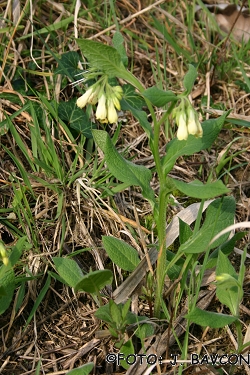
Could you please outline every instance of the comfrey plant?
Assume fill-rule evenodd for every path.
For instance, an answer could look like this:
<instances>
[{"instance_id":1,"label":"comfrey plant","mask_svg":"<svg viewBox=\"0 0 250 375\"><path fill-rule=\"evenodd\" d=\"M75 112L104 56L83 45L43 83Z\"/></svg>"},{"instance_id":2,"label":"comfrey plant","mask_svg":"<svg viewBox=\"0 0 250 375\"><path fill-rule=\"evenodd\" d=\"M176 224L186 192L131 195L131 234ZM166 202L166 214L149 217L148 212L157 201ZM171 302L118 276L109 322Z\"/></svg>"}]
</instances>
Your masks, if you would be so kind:
<instances>
[{"instance_id":1,"label":"comfrey plant","mask_svg":"<svg viewBox=\"0 0 250 375\"><path fill-rule=\"evenodd\" d=\"M190 321L205 325L220 327L238 320L238 310L234 305L233 316L218 314L218 321L212 313L204 316L204 312L196 307L202 279L206 269L217 266L218 299L224 287L225 293L232 293L223 281L231 275L235 284L231 286L242 288L242 282L238 281L237 276L223 259L233 250L234 244L240 237L236 235L228 241L228 234L218 235L223 230L234 223L235 201L231 196L223 196L229 192L222 182L213 178L212 171L206 184L197 180L187 183L170 177L169 173L180 156L189 156L211 147L223 126L227 113L221 117L200 123L198 114L188 100L198 73L194 65L189 65L189 69L183 80L183 92L178 95L169 90L163 90L156 87L145 89L139 80L126 69L126 56L124 48L121 48L121 34L116 33L114 37L114 48L91 40L76 40L90 67L84 74L83 82L87 82L94 77L95 81L77 101L77 106L83 108L88 105L92 105L97 120L102 123L118 123L118 110L130 111L139 122L148 138L155 164L155 168L159 181L159 190L156 195L151 186L152 173L150 169L127 160L116 150L114 143L106 131L93 129L92 133L95 143L103 152L106 164L110 172L121 183L113 189L115 193L131 186L140 186L143 197L151 204L157 235L154 245L157 249L157 261L155 273L155 290L150 293L154 296L153 315L160 319L164 313L164 318L170 321L170 313L163 299L163 290L166 274L172 279L179 279L181 287L176 295L176 304L175 315L184 290L188 293L187 335ZM171 199L171 193L178 190L187 196L201 200L200 206L193 231L184 221L179 220L179 250L174 253L167 249L166 225L167 209ZM112 272L108 270L95 271L83 276L81 270L68 259L64 269L64 259L55 258L55 264L58 272L76 290L83 290L95 295L97 303L102 304L102 299L99 290L112 281ZM103 236L103 245L111 260L124 270L130 272L134 271L141 264L137 251L125 242L110 236ZM176 136L166 146L164 155L160 155L159 146L161 127L169 122L172 117L178 126ZM158 119L154 107L164 107L163 116ZM210 200L205 219L201 220L206 199ZM74 277L69 275L68 269L75 269ZM117 78L127 83L120 87ZM108 316L112 316L112 304ZM152 124L148 120L148 113L152 120ZM214 199L220 195L224 197ZM212 241L217 234L217 239ZM237 298L237 304L241 303Z\"/></svg>"},{"instance_id":2,"label":"comfrey plant","mask_svg":"<svg viewBox=\"0 0 250 375\"><path fill-rule=\"evenodd\" d=\"M141 186L142 194L151 204L158 235L158 257L156 271L156 278L157 284L154 311L155 316L160 317L163 287L167 269L166 228L166 216L169 197L172 191L177 189L192 197L209 199L229 191L220 181L215 181L205 185L198 181L188 184L171 178L167 175L173 167L177 158L182 155L190 155L210 146L217 136L224 122L225 117L210 121L201 125L197 113L188 99L197 75L196 67L190 65L189 70L184 79L184 92L178 96L170 90L166 91L153 87L145 90L143 86L123 65L123 56L124 52L97 42L86 40L78 40L79 47L87 59L92 69L96 69L97 74L101 77L94 85L88 88L84 95L77 100L77 105L81 107L87 104L97 104L96 118L106 122L116 122L118 117L114 113L114 108L128 110L136 117L147 134L154 159L160 185L158 198L155 194L150 185L152 175L150 170L126 160L117 152L107 132L102 130L93 130L93 136L96 143L103 151L108 168L115 177L122 182L121 189L132 185ZM162 158L159 151L159 142L161 126L167 121L170 116L174 117L178 127L177 138L168 143L166 147L166 153ZM122 88L118 86L111 87L108 81L115 78L121 78L129 83ZM157 119L153 106L166 108L162 118ZM146 112L142 110L143 105L147 106L153 122L153 126L148 122ZM84 81L89 76L84 75ZM143 102L137 99L143 97Z\"/></svg>"}]
</instances>

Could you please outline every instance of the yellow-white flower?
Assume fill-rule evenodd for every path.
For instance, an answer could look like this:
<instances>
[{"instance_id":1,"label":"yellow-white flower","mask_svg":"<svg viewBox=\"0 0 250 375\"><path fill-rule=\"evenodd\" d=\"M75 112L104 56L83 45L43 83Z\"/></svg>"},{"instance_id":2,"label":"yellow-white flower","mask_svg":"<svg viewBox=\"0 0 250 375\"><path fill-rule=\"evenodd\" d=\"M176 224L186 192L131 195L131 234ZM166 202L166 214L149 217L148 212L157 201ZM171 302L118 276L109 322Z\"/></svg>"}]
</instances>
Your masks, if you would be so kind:
<instances>
[{"instance_id":1,"label":"yellow-white flower","mask_svg":"<svg viewBox=\"0 0 250 375\"><path fill-rule=\"evenodd\" d=\"M112 99L109 99L108 102L107 110L107 114L108 122L111 124L116 123L118 120L118 116L115 108L114 103Z\"/></svg>"},{"instance_id":2,"label":"yellow-white flower","mask_svg":"<svg viewBox=\"0 0 250 375\"><path fill-rule=\"evenodd\" d=\"M188 124L187 122L188 133L197 137L202 137L203 131L199 121L195 112L193 108L191 107L189 107L188 112Z\"/></svg>"},{"instance_id":3,"label":"yellow-white flower","mask_svg":"<svg viewBox=\"0 0 250 375\"><path fill-rule=\"evenodd\" d=\"M100 89L98 86L92 93L89 98L88 101L89 104L94 105L98 102L98 97Z\"/></svg>"},{"instance_id":4,"label":"yellow-white flower","mask_svg":"<svg viewBox=\"0 0 250 375\"><path fill-rule=\"evenodd\" d=\"M107 117L106 101L106 97L104 93L103 93L99 99L98 102L96 113L96 118L102 122L106 122L105 121Z\"/></svg>"},{"instance_id":5,"label":"yellow-white flower","mask_svg":"<svg viewBox=\"0 0 250 375\"><path fill-rule=\"evenodd\" d=\"M79 108L84 108L87 104L88 103L90 98L93 93L93 87L90 87L82 96L78 98L76 103Z\"/></svg>"},{"instance_id":6,"label":"yellow-white flower","mask_svg":"<svg viewBox=\"0 0 250 375\"><path fill-rule=\"evenodd\" d=\"M177 126L178 124L177 136L178 140L186 140L188 137L187 121L187 117L185 113L183 112L179 114L177 114Z\"/></svg>"}]
</instances>

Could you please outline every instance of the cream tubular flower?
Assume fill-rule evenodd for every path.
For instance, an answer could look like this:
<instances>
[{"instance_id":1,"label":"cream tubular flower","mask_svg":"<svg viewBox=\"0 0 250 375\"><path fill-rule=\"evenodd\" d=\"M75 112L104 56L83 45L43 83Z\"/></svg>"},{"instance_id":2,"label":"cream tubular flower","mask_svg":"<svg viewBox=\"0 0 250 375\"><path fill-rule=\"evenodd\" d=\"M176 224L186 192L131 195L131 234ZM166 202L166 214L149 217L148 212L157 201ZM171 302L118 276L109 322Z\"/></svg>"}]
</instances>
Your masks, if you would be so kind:
<instances>
[{"instance_id":1,"label":"cream tubular flower","mask_svg":"<svg viewBox=\"0 0 250 375\"><path fill-rule=\"evenodd\" d=\"M88 103L92 105L95 105L98 101L98 97L100 88L99 87L93 91L88 100Z\"/></svg>"},{"instance_id":2,"label":"cream tubular flower","mask_svg":"<svg viewBox=\"0 0 250 375\"><path fill-rule=\"evenodd\" d=\"M177 126L178 124L177 136L178 140L186 140L188 137L188 132L187 125L186 120L187 122L186 114L184 113L179 113L181 114L177 115Z\"/></svg>"},{"instance_id":3,"label":"cream tubular flower","mask_svg":"<svg viewBox=\"0 0 250 375\"><path fill-rule=\"evenodd\" d=\"M191 106L188 110L188 124L187 122L188 133L192 135L196 135L198 131L197 123L196 121L196 117L194 111L192 107Z\"/></svg>"},{"instance_id":4,"label":"cream tubular flower","mask_svg":"<svg viewBox=\"0 0 250 375\"><path fill-rule=\"evenodd\" d=\"M106 97L104 93L103 93L98 101L98 104L96 112L96 118L101 121L105 122L105 121L107 117L106 101Z\"/></svg>"},{"instance_id":5,"label":"cream tubular flower","mask_svg":"<svg viewBox=\"0 0 250 375\"><path fill-rule=\"evenodd\" d=\"M203 136L203 130L200 123L198 119L197 120L197 129L198 127L197 135L196 136L200 138Z\"/></svg>"},{"instance_id":6,"label":"cream tubular flower","mask_svg":"<svg viewBox=\"0 0 250 375\"><path fill-rule=\"evenodd\" d=\"M79 108L84 108L87 104L89 102L89 98L90 98L93 92L93 87L90 87L82 96L78 98L76 103Z\"/></svg>"},{"instance_id":7,"label":"cream tubular flower","mask_svg":"<svg viewBox=\"0 0 250 375\"><path fill-rule=\"evenodd\" d=\"M118 120L118 116L112 99L111 98L108 102L107 113L108 122L111 124L116 123Z\"/></svg>"},{"instance_id":8,"label":"cream tubular flower","mask_svg":"<svg viewBox=\"0 0 250 375\"><path fill-rule=\"evenodd\" d=\"M188 130L188 133L193 135L197 137L202 137L203 133L203 131L200 123L198 119L197 115L192 107L189 107L188 112L188 122L187 126Z\"/></svg>"}]
</instances>

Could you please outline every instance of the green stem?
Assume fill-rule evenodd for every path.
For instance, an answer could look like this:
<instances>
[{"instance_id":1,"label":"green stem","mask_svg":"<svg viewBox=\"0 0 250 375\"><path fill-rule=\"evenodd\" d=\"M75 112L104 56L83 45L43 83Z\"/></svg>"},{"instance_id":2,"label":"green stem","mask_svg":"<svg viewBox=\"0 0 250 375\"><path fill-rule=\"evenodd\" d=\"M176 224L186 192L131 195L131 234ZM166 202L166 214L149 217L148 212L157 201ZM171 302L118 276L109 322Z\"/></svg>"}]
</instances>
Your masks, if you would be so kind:
<instances>
[{"instance_id":1,"label":"green stem","mask_svg":"<svg viewBox=\"0 0 250 375\"><path fill-rule=\"evenodd\" d=\"M159 318L161 309L162 293L164 283L166 268L166 223L167 201L167 192L166 184L160 157L159 146L160 133L161 125L166 118L172 110L175 104L172 103L164 116L158 121L157 120L153 107L151 103L148 99L144 97L146 103L152 118L153 122L153 130L152 151L154 158L156 169L159 179L160 188L159 195L159 211L156 218L156 222L158 234L158 241L159 251L157 264L156 277L157 281L156 294L155 308L154 315ZM145 89L139 81L129 72L126 70L122 76L125 79L133 85L138 89L140 93L144 93Z\"/></svg>"},{"instance_id":2,"label":"green stem","mask_svg":"<svg viewBox=\"0 0 250 375\"><path fill-rule=\"evenodd\" d=\"M166 190L163 184L160 183L159 206L159 211L157 223L158 236L159 250L157 264L156 274L157 284L156 293L155 306L154 313L155 317L160 318L161 304L162 298L162 294L164 283L166 268L166 223L167 201L167 197Z\"/></svg>"}]
</instances>

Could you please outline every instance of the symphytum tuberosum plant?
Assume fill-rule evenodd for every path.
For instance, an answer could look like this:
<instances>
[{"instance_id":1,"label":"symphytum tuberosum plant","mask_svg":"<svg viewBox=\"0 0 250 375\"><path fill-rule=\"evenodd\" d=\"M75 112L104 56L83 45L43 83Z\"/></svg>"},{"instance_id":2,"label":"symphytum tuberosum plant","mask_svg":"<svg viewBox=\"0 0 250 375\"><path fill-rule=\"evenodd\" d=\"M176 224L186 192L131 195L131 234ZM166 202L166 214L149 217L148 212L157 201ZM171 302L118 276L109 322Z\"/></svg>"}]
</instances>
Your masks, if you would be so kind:
<instances>
[{"instance_id":1,"label":"symphytum tuberosum plant","mask_svg":"<svg viewBox=\"0 0 250 375\"><path fill-rule=\"evenodd\" d=\"M214 326L215 312L204 316L204 312L195 307L205 269L217 266L218 296L222 303L228 304L220 299L221 290L231 293L230 288L225 288L225 280L231 280L230 286L238 289L242 288L242 267L239 280L230 267L226 267L223 259L227 257L233 249L235 243L239 238L239 234L228 240L228 233L221 236L215 241L210 242L219 232L233 223L235 210L235 200L230 196L214 199L229 192L220 180L213 180L213 173L209 177L208 182L204 184L198 180L187 183L170 177L169 173L180 156L189 156L208 148L213 144L224 124L226 114L217 119L207 120L201 124L197 114L189 99L197 74L196 68L191 64L183 82L184 91L178 95L171 91L167 91L154 87L145 89L138 79L126 69L126 56L121 43L121 34L116 33L114 37L114 48L91 40L77 40L79 47L88 61L88 69L79 81L87 83L94 79L95 83L86 87L86 91L77 101L78 107L83 108L89 105L96 106L96 118L101 123L116 123L118 119L117 110L130 111L140 124L147 135L155 164L155 168L159 181L159 192L156 194L151 187L152 172L147 168L127 160L116 150L114 143L105 130L92 130L95 143L102 150L109 172L122 183L114 188L114 192L121 191L131 186L139 186L144 198L150 203L157 232L157 237L154 244L158 250L156 270L156 286L154 292L154 317L170 320L170 314L163 300L163 288L166 275L173 279L180 277L181 291L176 297L177 302L175 313L185 287L188 295L187 334L190 321L203 325ZM178 190L187 196L202 200L193 231L185 222L180 220L179 250L175 253L170 252L166 245L166 218L170 195L174 190ZM140 261L136 250L123 241L110 236L103 236L103 245L112 261L125 270L131 272L136 268ZM112 273L108 270L96 271L84 276L78 272L73 278L68 274L68 283L76 289L93 293L98 299L100 306L102 302L99 290L112 281ZM170 117L174 118L178 128L176 137L167 144L164 156L160 155L159 142L161 127L169 122ZM224 326L238 320L238 310L235 306L229 305L232 315L218 315L216 326ZM55 258L56 269L61 276L65 276L63 259ZM206 212L206 218L202 222L203 203L209 199L213 199ZM164 107L163 116L158 120L154 107ZM74 269L72 261L68 260L68 270ZM238 293L237 305L239 305L243 293ZM121 87L116 79L121 79L125 84ZM152 120L152 125L148 120L148 113ZM188 349L184 345L183 356ZM197 275L197 265L200 269Z\"/></svg>"},{"instance_id":2,"label":"symphytum tuberosum plant","mask_svg":"<svg viewBox=\"0 0 250 375\"><path fill-rule=\"evenodd\" d=\"M78 40L79 47L88 61L92 69L95 69L100 78L94 86L90 87L82 97L78 99L78 104L82 107L88 103L94 104L98 102L96 114L101 121L109 122L109 115L114 123L118 120L114 113L115 108L120 109L119 99L121 94L119 90L119 97L116 96L117 86L111 89L108 80L115 77L125 80L143 97L150 113L153 122L153 126L148 122L146 112L132 107L131 101L126 100L126 94L127 86L124 90L124 98L121 104L123 109L130 110L139 121L148 136L160 185L159 194L156 198L150 184L152 175L150 170L145 167L134 164L124 159L116 150L106 131L100 130L93 130L94 140L104 153L106 162L111 173L119 180L123 182L123 188L133 185L140 186L142 190L142 194L151 204L158 234L158 248L159 252L156 272L157 284L154 314L160 318L162 289L166 273L166 215L169 195L175 188L190 196L203 199L209 199L228 192L227 188L219 181L211 182L205 185L197 181L187 184L173 179L168 176L177 158L182 155L189 155L209 147L216 138L224 122L224 117L204 124L202 129L195 112L188 98L197 75L196 69L191 65L187 74L184 79L184 92L177 97L172 91L164 91L154 87L145 90L141 83L125 68L122 62L122 57L116 49L93 41L85 40ZM172 140L166 147L166 155L161 157L159 151L159 141L161 125L168 119L171 114L175 116L178 127L177 135L179 139ZM153 106L161 107L169 105L161 119L157 120ZM132 96L137 96L135 91ZM119 103L114 102L114 98Z\"/></svg>"}]
</instances>

